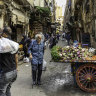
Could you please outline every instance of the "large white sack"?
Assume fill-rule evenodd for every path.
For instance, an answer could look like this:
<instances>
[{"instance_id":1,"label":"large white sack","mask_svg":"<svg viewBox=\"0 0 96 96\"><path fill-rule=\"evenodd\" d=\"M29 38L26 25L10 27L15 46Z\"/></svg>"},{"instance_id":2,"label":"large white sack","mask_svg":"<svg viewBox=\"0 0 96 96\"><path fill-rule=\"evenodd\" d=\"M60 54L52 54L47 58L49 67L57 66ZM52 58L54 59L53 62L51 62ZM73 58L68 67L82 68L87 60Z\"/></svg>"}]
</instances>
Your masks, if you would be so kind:
<instances>
[{"instance_id":1,"label":"large white sack","mask_svg":"<svg viewBox=\"0 0 96 96\"><path fill-rule=\"evenodd\" d=\"M3 37L1 37L0 40L0 53L5 53L9 52L9 53L13 54L17 52L19 48L19 44L13 41Z\"/></svg>"},{"instance_id":2,"label":"large white sack","mask_svg":"<svg viewBox=\"0 0 96 96\"><path fill-rule=\"evenodd\" d=\"M11 54L13 54L17 52L19 48L19 44L18 43L11 40L9 40L9 42L10 44L13 49L11 52Z\"/></svg>"}]
</instances>

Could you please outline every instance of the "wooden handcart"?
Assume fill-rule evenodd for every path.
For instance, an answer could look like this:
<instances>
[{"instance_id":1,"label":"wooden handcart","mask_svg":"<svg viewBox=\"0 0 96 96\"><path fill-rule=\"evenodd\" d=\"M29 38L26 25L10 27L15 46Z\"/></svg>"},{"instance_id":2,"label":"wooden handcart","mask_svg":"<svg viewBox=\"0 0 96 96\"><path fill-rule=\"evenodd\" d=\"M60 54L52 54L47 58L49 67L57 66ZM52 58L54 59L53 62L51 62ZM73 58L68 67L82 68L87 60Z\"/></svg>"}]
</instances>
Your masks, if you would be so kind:
<instances>
[{"instance_id":1,"label":"wooden handcart","mask_svg":"<svg viewBox=\"0 0 96 96\"><path fill-rule=\"evenodd\" d=\"M68 61L64 61L67 62L71 63L71 71L74 78L74 80L79 87L84 91L89 92L96 92L96 61L95 60L93 61L89 60L86 60L82 61L72 61L74 62L70 61L72 62Z\"/></svg>"}]
</instances>

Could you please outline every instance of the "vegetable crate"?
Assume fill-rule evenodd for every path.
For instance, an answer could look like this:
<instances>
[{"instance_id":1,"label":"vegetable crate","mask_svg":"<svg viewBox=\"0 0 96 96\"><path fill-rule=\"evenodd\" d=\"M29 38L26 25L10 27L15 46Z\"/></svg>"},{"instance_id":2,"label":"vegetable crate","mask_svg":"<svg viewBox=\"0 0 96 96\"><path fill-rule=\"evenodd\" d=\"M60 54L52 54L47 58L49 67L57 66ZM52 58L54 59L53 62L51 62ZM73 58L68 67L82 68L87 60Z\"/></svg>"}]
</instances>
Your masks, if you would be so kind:
<instances>
[{"instance_id":1,"label":"vegetable crate","mask_svg":"<svg viewBox=\"0 0 96 96\"><path fill-rule=\"evenodd\" d=\"M96 92L96 61L95 60L93 61L77 61L71 62L71 71L74 78L74 80L75 84L76 84L83 90L87 92Z\"/></svg>"}]
</instances>

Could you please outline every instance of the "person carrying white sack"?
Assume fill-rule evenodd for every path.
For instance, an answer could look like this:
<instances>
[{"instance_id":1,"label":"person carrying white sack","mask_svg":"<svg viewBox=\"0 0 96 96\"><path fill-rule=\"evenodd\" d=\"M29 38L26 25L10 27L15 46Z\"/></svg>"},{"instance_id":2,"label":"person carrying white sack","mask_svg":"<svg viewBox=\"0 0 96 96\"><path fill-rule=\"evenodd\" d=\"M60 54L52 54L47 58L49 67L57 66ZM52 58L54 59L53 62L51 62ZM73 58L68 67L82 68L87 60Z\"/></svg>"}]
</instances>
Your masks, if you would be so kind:
<instances>
[{"instance_id":1,"label":"person carrying white sack","mask_svg":"<svg viewBox=\"0 0 96 96\"><path fill-rule=\"evenodd\" d=\"M0 51L0 96L11 96L11 94L10 90L11 86L16 79L17 77L17 71L16 66L18 62L18 57L17 53L19 46L19 44L11 40L10 41L12 32L10 27L4 27L3 31L0 37L0 48L3 47L3 50ZM10 47L9 49L11 50L7 50L8 45ZM3 43L5 43L4 40L6 41L6 44ZM4 47L5 45L5 49Z\"/></svg>"},{"instance_id":2,"label":"person carrying white sack","mask_svg":"<svg viewBox=\"0 0 96 96\"><path fill-rule=\"evenodd\" d=\"M19 48L19 44L18 43L11 40L9 39L12 37L9 36L10 34L6 32L6 34L4 33L6 31L2 30L5 31L2 33L1 31L0 35L1 33L0 40L0 53L4 53L8 52L12 54L16 53L17 52Z\"/></svg>"},{"instance_id":3,"label":"person carrying white sack","mask_svg":"<svg viewBox=\"0 0 96 96\"><path fill-rule=\"evenodd\" d=\"M8 39L8 38L1 37L0 40L0 53L4 53L8 52L12 54L16 53L18 51L19 45L19 44L13 41Z\"/></svg>"}]
</instances>

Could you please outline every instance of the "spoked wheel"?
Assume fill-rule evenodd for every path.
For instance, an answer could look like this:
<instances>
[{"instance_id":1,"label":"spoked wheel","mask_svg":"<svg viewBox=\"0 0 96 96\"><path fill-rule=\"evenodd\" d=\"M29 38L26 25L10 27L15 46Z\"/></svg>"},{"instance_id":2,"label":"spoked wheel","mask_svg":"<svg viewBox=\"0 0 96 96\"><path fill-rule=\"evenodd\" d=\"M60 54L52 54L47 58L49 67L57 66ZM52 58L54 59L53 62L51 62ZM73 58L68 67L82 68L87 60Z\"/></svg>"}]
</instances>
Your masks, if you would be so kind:
<instances>
[{"instance_id":1,"label":"spoked wheel","mask_svg":"<svg viewBox=\"0 0 96 96\"><path fill-rule=\"evenodd\" d=\"M78 86L83 90L87 92L96 92L96 65L92 64L85 64L81 66L77 69L76 74L76 81Z\"/></svg>"}]
</instances>

